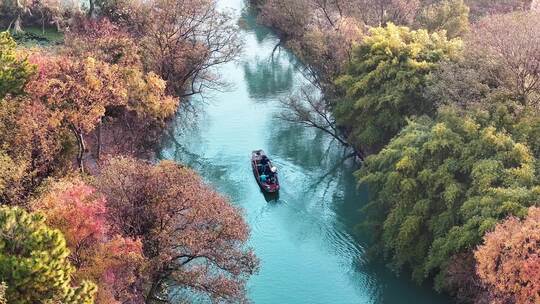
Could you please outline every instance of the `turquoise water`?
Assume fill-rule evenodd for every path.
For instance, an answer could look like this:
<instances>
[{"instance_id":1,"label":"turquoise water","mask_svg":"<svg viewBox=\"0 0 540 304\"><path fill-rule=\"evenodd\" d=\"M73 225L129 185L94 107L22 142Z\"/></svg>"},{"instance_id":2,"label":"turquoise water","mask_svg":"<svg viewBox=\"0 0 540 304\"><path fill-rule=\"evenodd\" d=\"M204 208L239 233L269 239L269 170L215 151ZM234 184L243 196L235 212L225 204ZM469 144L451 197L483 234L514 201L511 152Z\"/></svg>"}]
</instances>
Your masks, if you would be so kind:
<instances>
[{"instance_id":1,"label":"turquoise water","mask_svg":"<svg viewBox=\"0 0 540 304\"><path fill-rule=\"evenodd\" d=\"M397 278L383 266L369 263L365 260L362 239L355 238L354 228L358 218L358 210L366 200L366 190L357 190L352 173L356 166L349 161L343 161L344 152L338 145L322 133L286 123L275 117L282 109L278 99L286 96L305 81L299 72L294 57L283 49L272 61L270 54L278 39L267 29L257 25L253 16L242 9L242 0L223 0L220 5L236 10L242 30L241 35L245 41L244 51L239 61L222 66L219 72L231 85L226 92L215 92L205 98L192 101L196 106L194 115L183 114L177 117L175 130L161 152L161 158L173 159L186 164L198 171L206 180L243 209L251 230L250 244L262 262L260 272L251 278L248 284L249 298L255 303L419 303L450 303L447 299L424 287L417 286L405 277ZM263 196L253 177L249 160L251 151L261 148L267 152L279 169L282 188L278 198Z\"/></svg>"}]
</instances>

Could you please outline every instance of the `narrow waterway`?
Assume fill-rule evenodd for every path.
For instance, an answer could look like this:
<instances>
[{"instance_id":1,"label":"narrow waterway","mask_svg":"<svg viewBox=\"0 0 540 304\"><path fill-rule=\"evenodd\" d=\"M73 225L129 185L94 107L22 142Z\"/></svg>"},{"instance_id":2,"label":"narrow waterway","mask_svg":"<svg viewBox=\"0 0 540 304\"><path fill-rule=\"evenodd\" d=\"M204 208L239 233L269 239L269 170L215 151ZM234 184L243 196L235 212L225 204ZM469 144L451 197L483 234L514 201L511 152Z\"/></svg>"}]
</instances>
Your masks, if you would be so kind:
<instances>
[{"instance_id":1,"label":"narrow waterway","mask_svg":"<svg viewBox=\"0 0 540 304\"><path fill-rule=\"evenodd\" d=\"M233 85L226 92L214 92L197 111L196 117L178 116L176 122L178 127L161 151L161 158L176 160L194 168L211 184L231 199L233 203L242 207L251 229L250 244L261 261L260 273L250 279L248 286L249 298L256 304L287 303L373 303L396 304L450 303L447 299L424 287L419 287L405 277L397 278L382 265L373 265L364 259L362 240L355 238L354 228L358 218L358 210L366 200L367 191L357 190L353 176L354 164L342 161L343 151L324 134L286 123L275 117L281 110L278 99L286 96L305 81L295 67L296 62L292 55L283 50L272 60L270 55L277 41L276 37L267 29L256 24L254 16L242 9L243 0L222 0L221 5L233 9L237 13L246 47L239 61L220 68L221 76ZM260 147L267 152L280 170L281 190L278 198L264 197L252 175L249 158L251 151Z\"/></svg>"}]
</instances>

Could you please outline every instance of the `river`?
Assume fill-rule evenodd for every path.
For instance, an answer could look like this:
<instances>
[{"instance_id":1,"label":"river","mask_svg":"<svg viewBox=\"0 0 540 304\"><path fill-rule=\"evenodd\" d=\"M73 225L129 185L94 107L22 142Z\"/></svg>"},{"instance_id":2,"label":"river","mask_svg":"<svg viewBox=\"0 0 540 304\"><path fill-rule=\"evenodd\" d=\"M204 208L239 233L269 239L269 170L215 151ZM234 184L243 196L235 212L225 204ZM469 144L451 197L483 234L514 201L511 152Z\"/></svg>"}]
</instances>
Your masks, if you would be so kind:
<instances>
[{"instance_id":1,"label":"river","mask_svg":"<svg viewBox=\"0 0 540 304\"><path fill-rule=\"evenodd\" d=\"M281 121L275 115L282 111L278 101L306 81L297 70L294 56L284 50L273 60L269 57L278 39L267 28L257 25L254 16L242 9L244 0L222 0L219 5L236 10L242 30L241 35L246 42L240 60L220 67L220 73L232 86L224 92L214 92L204 100L194 100L193 104L204 104L196 111L197 115L188 119L185 115L178 115L176 123L178 127L161 150L160 157L184 163L199 172L207 182L229 197L233 203L242 207L251 229L249 246L253 247L261 262L260 272L248 281L248 296L255 304L286 303L358 303L399 304L450 303L448 299L437 294L428 287L420 287L409 280L407 275L398 278L383 266L369 263L364 258L363 240L355 236L355 225L358 219L358 209L366 202L367 194L365 189L357 190L353 174L356 165L342 161L343 151L323 133ZM282 188L277 199L264 196L255 181L251 170L249 157L252 150L263 148L278 167Z\"/></svg>"}]
</instances>

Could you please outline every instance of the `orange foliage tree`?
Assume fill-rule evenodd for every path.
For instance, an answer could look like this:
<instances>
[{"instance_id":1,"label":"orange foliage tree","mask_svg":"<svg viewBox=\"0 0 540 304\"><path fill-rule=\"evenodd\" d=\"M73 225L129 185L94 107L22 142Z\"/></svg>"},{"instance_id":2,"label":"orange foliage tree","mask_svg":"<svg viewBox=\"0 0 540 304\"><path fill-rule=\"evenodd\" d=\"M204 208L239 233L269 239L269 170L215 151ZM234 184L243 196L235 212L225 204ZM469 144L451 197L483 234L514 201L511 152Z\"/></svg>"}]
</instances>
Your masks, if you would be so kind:
<instances>
[{"instance_id":1,"label":"orange foliage tree","mask_svg":"<svg viewBox=\"0 0 540 304\"><path fill-rule=\"evenodd\" d=\"M124 84L120 81L121 75L116 67L90 57L82 59L38 53L33 55L30 60L38 66L38 74L29 81L26 90L29 96L45 105L52 114L57 119L60 126L67 128L75 135L79 149L77 157L80 169L84 170L83 159L86 148L84 134L94 130L103 117L108 106L118 106L127 104L127 90Z\"/></svg>"},{"instance_id":2,"label":"orange foliage tree","mask_svg":"<svg viewBox=\"0 0 540 304\"><path fill-rule=\"evenodd\" d=\"M475 253L477 265L477 272L482 281L486 284L491 294L491 303L509 303L532 304L540 303L540 207L530 207L526 218L522 220L512 217L497 225L495 229L484 237L484 245L478 247Z\"/></svg>"},{"instance_id":3,"label":"orange foliage tree","mask_svg":"<svg viewBox=\"0 0 540 304\"><path fill-rule=\"evenodd\" d=\"M105 146L109 148L107 152L119 150L125 153L131 150L130 146L140 148L146 146L147 139L157 137L148 135L163 125L163 121L169 118L175 113L179 103L179 98L175 98L166 94L166 82L155 73L146 71L142 63L140 55L141 51L139 46L128 32L104 18L98 19L92 19L80 18L66 35L64 53L70 56L79 58L92 57L116 67L121 78L117 80L124 83L128 93L126 107L108 107L107 118L100 122L97 127L97 158L100 158L103 133ZM116 137L122 138L120 142L114 139ZM120 143L123 147L119 147Z\"/></svg>"},{"instance_id":4,"label":"orange foliage tree","mask_svg":"<svg viewBox=\"0 0 540 304\"><path fill-rule=\"evenodd\" d=\"M56 116L52 113L41 102L24 97L8 97L0 102L0 158L0 204L15 204L24 202L45 177L60 173L68 160L66 156L70 154L69 132L59 126Z\"/></svg>"},{"instance_id":5,"label":"orange foliage tree","mask_svg":"<svg viewBox=\"0 0 540 304\"><path fill-rule=\"evenodd\" d=\"M46 215L48 225L62 231L66 239L67 244L71 251L69 258L77 270L74 276L77 281L91 280L98 283L98 293L96 299L98 303L110 304L115 303L142 303L142 273L145 261L142 255L142 245L140 241L130 238L125 238L117 234L106 218L107 210L105 199L96 193L94 189L76 177L72 181L62 180L51 184L42 196L32 203L32 207Z\"/></svg>"},{"instance_id":6,"label":"orange foliage tree","mask_svg":"<svg viewBox=\"0 0 540 304\"><path fill-rule=\"evenodd\" d=\"M97 187L107 198L108 215L111 221L125 236L142 239L145 256L151 259L151 287L148 293L147 301L163 299L168 291L167 286L178 287L207 296L215 301L240 302L245 301L245 282L248 276L256 272L258 264L253 252L245 247L249 232L239 209L233 206L224 198L203 183L195 172L169 161L162 161L156 166L130 158L112 158L97 179Z\"/></svg>"}]
</instances>

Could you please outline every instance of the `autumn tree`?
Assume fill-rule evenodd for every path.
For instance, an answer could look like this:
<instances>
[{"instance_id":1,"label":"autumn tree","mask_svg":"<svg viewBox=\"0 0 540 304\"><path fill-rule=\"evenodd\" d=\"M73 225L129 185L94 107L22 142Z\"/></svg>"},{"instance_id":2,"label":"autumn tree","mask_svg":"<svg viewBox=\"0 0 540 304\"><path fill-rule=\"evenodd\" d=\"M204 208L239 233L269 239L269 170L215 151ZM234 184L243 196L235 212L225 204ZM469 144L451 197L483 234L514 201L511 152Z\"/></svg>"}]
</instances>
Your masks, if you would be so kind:
<instances>
[{"instance_id":1,"label":"autumn tree","mask_svg":"<svg viewBox=\"0 0 540 304\"><path fill-rule=\"evenodd\" d=\"M2 145L0 149L0 165L2 169L0 175L0 203L5 204L17 204L26 202L45 178L59 174L70 167L73 155L74 140L72 141L68 130L60 126L57 116L38 100L31 99L24 96L9 97L0 102L0 141Z\"/></svg>"},{"instance_id":2,"label":"autumn tree","mask_svg":"<svg viewBox=\"0 0 540 304\"><path fill-rule=\"evenodd\" d=\"M368 154L380 150L405 125L407 117L425 115L434 115L435 105L423 97L423 92L431 72L437 69L439 61L452 58L457 55L461 45L459 40L447 40L444 33L436 33L430 34L424 30L413 31L405 27L400 27L390 24L386 27L371 28L369 35L365 37L363 42L354 50L352 60L345 74L338 78L336 83L342 92L342 96L334 106L334 113L339 126L348 134L348 141L355 146L359 147Z\"/></svg>"},{"instance_id":3,"label":"autumn tree","mask_svg":"<svg viewBox=\"0 0 540 304\"><path fill-rule=\"evenodd\" d=\"M280 40L275 47L274 52L280 47L289 47L304 64L304 74L316 85L322 88L326 88L332 83L332 79L340 73L350 57L353 44L357 43L361 40L365 27L365 23L355 15L357 5L359 1L346 1L338 0L334 1L312 0L293 1L273 0L267 0L260 8L259 21L277 31Z\"/></svg>"},{"instance_id":4,"label":"autumn tree","mask_svg":"<svg viewBox=\"0 0 540 304\"><path fill-rule=\"evenodd\" d=\"M142 65L139 46L137 44L128 32L110 21L106 18L92 18L78 17L74 24L65 35L65 47L61 51L72 57L91 57L110 64L116 64L122 66L132 66L139 67Z\"/></svg>"},{"instance_id":5,"label":"autumn tree","mask_svg":"<svg viewBox=\"0 0 540 304\"><path fill-rule=\"evenodd\" d=\"M540 2L537 0L532 0L530 6L530 10L533 11L540 12Z\"/></svg>"},{"instance_id":6,"label":"autumn tree","mask_svg":"<svg viewBox=\"0 0 540 304\"><path fill-rule=\"evenodd\" d=\"M150 134L163 127L163 122L175 114L179 103L179 99L166 94L167 83L163 79L153 72L145 72L141 57L141 49L131 34L104 18L98 19L90 19L82 18L76 22L77 26L70 29L65 38L66 46L63 51L68 55L74 57L92 57L116 67L121 82L127 91L127 103L120 107L118 105L106 107L107 117L99 121L96 129L97 141L96 158L100 158L102 147L109 153L113 150L121 150L125 153L130 150L127 146L135 146L144 149L148 140L153 140L157 137ZM117 141L112 134L118 131L123 140ZM122 148L116 148L120 145L126 146Z\"/></svg>"},{"instance_id":7,"label":"autumn tree","mask_svg":"<svg viewBox=\"0 0 540 304\"><path fill-rule=\"evenodd\" d=\"M540 100L540 13L534 12L519 12L506 15L493 16L482 19L474 28L467 47L475 49L479 56L491 61L493 68L485 72L493 72L501 79L505 87L510 89L517 94L524 104L531 103L537 105Z\"/></svg>"},{"instance_id":8,"label":"autumn tree","mask_svg":"<svg viewBox=\"0 0 540 304\"><path fill-rule=\"evenodd\" d=\"M484 244L478 247L475 253L478 274L482 280L490 289L491 303L514 303L531 304L540 302L540 207L530 207L527 216L522 220L515 217L511 217L497 225L493 231L488 233L484 238Z\"/></svg>"},{"instance_id":9,"label":"autumn tree","mask_svg":"<svg viewBox=\"0 0 540 304\"><path fill-rule=\"evenodd\" d=\"M16 52L16 43L10 36L8 32L0 32L0 65L3 69L0 69L0 100L4 98L7 94L12 94L16 95L21 93L29 77L33 72L34 69L27 59L23 57Z\"/></svg>"},{"instance_id":10,"label":"autumn tree","mask_svg":"<svg viewBox=\"0 0 540 304\"><path fill-rule=\"evenodd\" d=\"M219 88L224 84L217 75L216 66L235 59L240 50L241 42L238 36L238 29L230 15L217 8L216 0L157 0L150 2L140 11L139 20L142 20L139 26L142 37L142 51L144 55L143 61L147 71L153 71L167 82L168 93L178 96L187 96L201 93L206 88Z\"/></svg>"},{"instance_id":11,"label":"autumn tree","mask_svg":"<svg viewBox=\"0 0 540 304\"><path fill-rule=\"evenodd\" d=\"M351 5L354 5L353 10L356 10L356 14L367 24L374 26L384 26L390 23L402 25L410 25L413 21L420 6L421 1L415 0L359 0L351 2Z\"/></svg>"},{"instance_id":12,"label":"autumn tree","mask_svg":"<svg viewBox=\"0 0 540 304\"><path fill-rule=\"evenodd\" d=\"M144 6L144 1L120 0L94 0L95 5L98 16L106 18L126 30L131 31L139 32L141 29L140 17L139 12Z\"/></svg>"},{"instance_id":13,"label":"autumn tree","mask_svg":"<svg viewBox=\"0 0 540 304\"><path fill-rule=\"evenodd\" d=\"M142 256L142 245L140 241L120 236L113 228L106 217L108 212L105 199L96 193L95 189L87 185L77 177L70 177L53 183L47 187L46 191L36 201L32 203L32 207L45 215L47 225L62 231L66 238L67 246L71 251L69 259L77 270L73 276L75 280L80 281L89 280L97 282L98 290L96 297L97 303L111 303L142 302L143 298L142 281L145 260Z\"/></svg>"},{"instance_id":14,"label":"autumn tree","mask_svg":"<svg viewBox=\"0 0 540 304\"><path fill-rule=\"evenodd\" d=\"M77 28L71 30L66 36L66 53L74 57L92 57L111 65L116 65L126 87L128 96L127 109L135 112L143 118L148 118L162 121L172 116L178 107L179 99L166 94L166 81L153 72L145 72L141 58L142 51L130 34L108 20L109 19L82 19L77 22Z\"/></svg>"},{"instance_id":15,"label":"autumn tree","mask_svg":"<svg viewBox=\"0 0 540 304\"><path fill-rule=\"evenodd\" d=\"M366 210L366 223L380 233L378 245L394 270L398 272L406 268L412 269L412 277L419 281L436 274L436 285L441 288L452 256L472 250L481 241L484 234L494 227L496 223L509 215L524 215L528 207L536 202L540 193L537 185L536 160L527 146L514 140L501 125L498 129L494 119L486 119L486 113L466 114L451 110L443 110L435 121L426 118L412 121L379 153L368 157L358 173L360 183L370 186L370 203Z\"/></svg>"},{"instance_id":16,"label":"autumn tree","mask_svg":"<svg viewBox=\"0 0 540 304\"><path fill-rule=\"evenodd\" d=\"M447 266L444 270L444 282L441 283L440 289L449 294L460 303L488 304L489 293L485 286L476 272L476 261L474 257L474 252L468 250L468 251L453 255L447 263Z\"/></svg>"},{"instance_id":17,"label":"autumn tree","mask_svg":"<svg viewBox=\"0 0 540 304\"><path fill-rule=\"evenodd\" d=\"M41 25L42 34L45 34L45 27L51 24L55 24L58 31L64 27L62 15L63 11L63 3L58 0L34 0L32 4L31 9L37 15L39 15L39 21Z\"/></svg>"},{"instance_id":18,"label":"autumn tree","mask_svg":"<svg viewBox=\"0 0 540 304\"><path fill-rule=\"evenodd\" d=\"M153 72L166 81L168 94L178 97L185 97L201 93L206 89L222 88L226 83L221 79L216 67L221 64L234 60L240 51L242 42L238 35L238 28L229 12L218 9L216 0L170 0L140 1L107 1L97 1L96 4L102 14L121 27L136 39L142 55L145 73Z\"/></svg>"},{"instance_id":19,"label":"autumn tree","mask_svg":"<svg viewBox=\"0 0 540 304\"><path fill-rule=\"evenodd\" d=\"M482 17L492 15L500 15L510 13L514 11L525 11L531 8L531 3L535 1L528 0L467 0L466 3L471 9L471 16L474 20L478 20Z\"/></svg>"},{"instance_id":20,"label":"autumn tree","mask_svg":"<svg viewBox=\"0 0 540 304\"><path fill-rule=\"evenodd\" d=\"M44 222L44 217L37 213L29 213L19 208L1 207L0 212L0 276L7 285L6 296L10 303L18 304L29 303L42 303L50 301L57 301L68 304L92 303L96 289L95 285L89 281L84 281L77 287L72 287L71 276L75 270L68 260L69 251L66 246L65 239L59 230L49 228Z\"/></svg>"},{"instance_id":21,"label":"autumn tree","mask_svg":"<svg viewBox=\"0 0 540 304\"><path fill-rule=\"evenodd\" d=\"M528 12L522 12L501 16L494 16L485 18L475 25L465 41L465 46L462 58L458 60L443 63L440 69L433 74L433 80L426 90L426 98L440 104L451 104L466 108L477 105L490 106L494 99L498 99L502 96L518 101L522 107L537 108L540 100L539 77L540 73L539 68L540 53L538 45L540 40L538 27L539 21L538 13Z\"/></svg>"},{"instance_id":22,"label":"autumn tree","mask_svg":"<svg viewBox=\"0 0 540 304\"><path fill-rule=\"evenodd\" d=\"M390 22L397 24L404 25L410 24L417 12L420 2L416 0L313 0L288 1L283 0L266 0L259 3L254 3L260 10L261 19L266 25L270 26L287 35L297 35L301 36L303 31L313 26L317 26L317 23L327 23L334 28L342 17L349 17L353 19L357 22L371 26L383 26Z\"/></svg>"},{"instance_id":23,"label":"autumn tree","mask_svg":"<svg viewBox=\"0 0 540 304\"><path fill-rule=\"evenodd\" d=\"M104 115L108 106L120 106L126 104L128 95L125 84L118 79L123 79L116 66L112 66L91 57L82 59L51 55L35 54L31 59L39 68L38 74L28 83L27 90L29 96L39 101L53 113L62 126L69 129L76 138L79 149L77 158L80 169L84 171L83 160L86 147L84 135L94 129Z\"/></svg>"},{"instance_id":24,"label":"autumn tree","mask_svg":"<svg viewBox=\"0 0 540 304\"><path fill-rule=\"evenodd\" d=\"M216 301L235 302L245 300L245 280L257 269L257 261L252 251L244 248L248 237L248 228L239 210L231 205L228 201L204 184L193 171L169 161L163 161L155 166L135 159L119 157L111 159L97 179L97 189L107 197L108 216L124 236L142 239L145 256L151 260L151 286L146 301L163 300L171 288L179 287L197 293L205 295Z\"/></svg>"},{"instance_id":25,"label":"autumn tree","mask_svg":"<svg viewBox=\"0 0 540 304\"><path fill-rule=\"evenodd\" d=\"M17 161L12 159L3 149L0 149L0 202L6 203L15 198L22 187L25 171L25 164L18 163Z\"/></svg>"},{"instance_id":26,"label":"autumn tree","mask_svg":"<svg viewBox=\"0 0 540 304\"><path fill-rule=\"evenodd\" d=\"M285 41L284 45L291 49L295 54L304 64L302 71L309 81L330 95L333 90L333 79L343 72L346 66L351 59L352 55L353 46L360 43L365 33L365 24L343 11L319 4L314 10L309 24L304 32L295 34L294 38Z\"/></svg>"},{"instance_id":27,"label":"autumn tree","mask_svg":"<svg viewBox=\"0 0 540 304\"><path fill-rule=\"evenodd\" d=\"M302 36L306 31L314 13L312 7L310 7L308 0L293 1L273 0L266 0L261 7L259 18L264 24L278 31L284 40L289 40L298 36Z\"/></svg>"}]
</instances>

